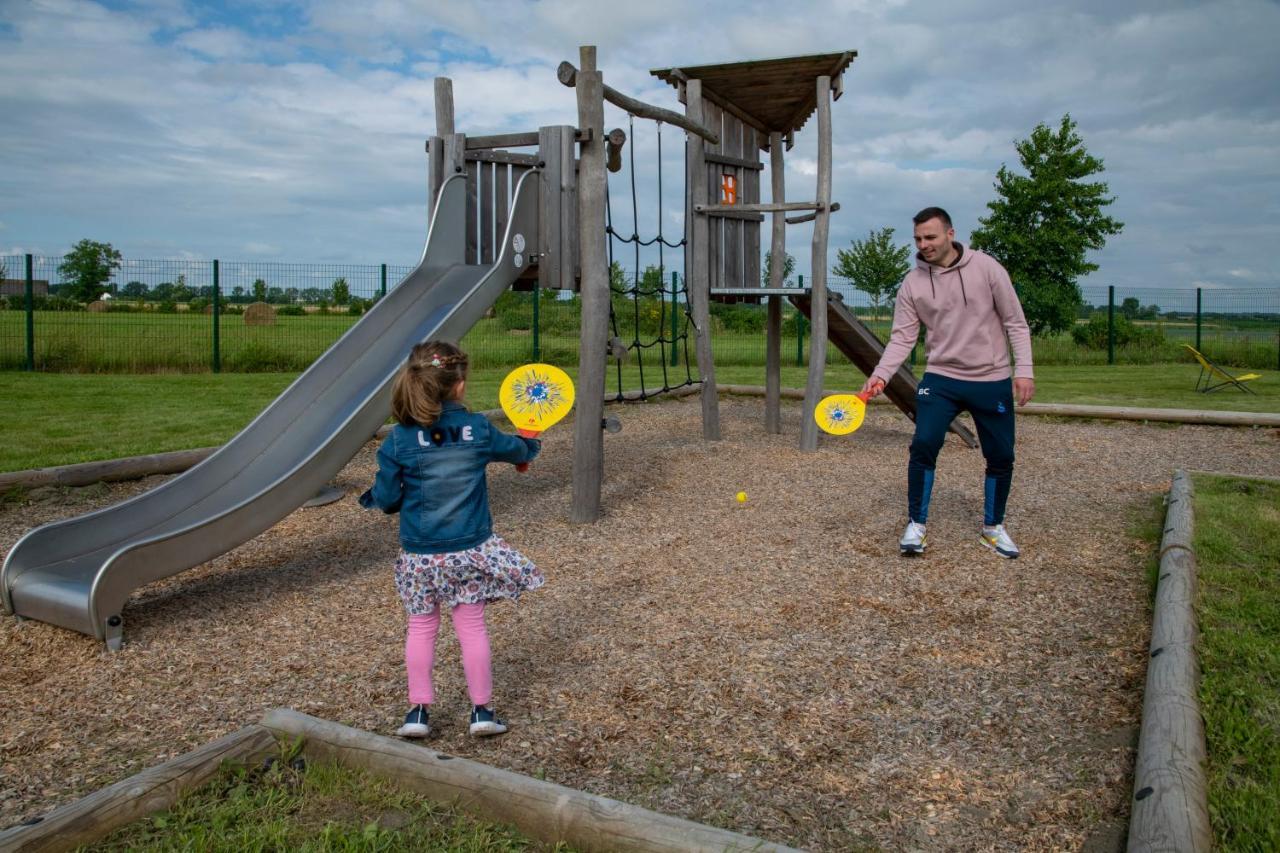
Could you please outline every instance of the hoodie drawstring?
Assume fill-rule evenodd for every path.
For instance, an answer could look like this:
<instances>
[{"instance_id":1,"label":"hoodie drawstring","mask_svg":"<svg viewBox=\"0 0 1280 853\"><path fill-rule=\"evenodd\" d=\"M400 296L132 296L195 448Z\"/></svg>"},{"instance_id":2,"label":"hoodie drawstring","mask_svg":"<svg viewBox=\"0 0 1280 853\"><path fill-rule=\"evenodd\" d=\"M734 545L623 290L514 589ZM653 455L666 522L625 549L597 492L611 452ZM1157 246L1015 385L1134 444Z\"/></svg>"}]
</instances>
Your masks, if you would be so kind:
<instances>
[{"instance_id":1,"label":"hoodie drawstring","mask_svg":"<svg viewBox=\"0 0 1280 853\"><path fill-rule=\"evenodd\" d=\"M964 301L964 305L967 306L967 293L965 289L962 271L958 267L956 270L959 276L962 292L962 297ZM928 265L930 279L932 296L936 301L936 290L932 264Z\"/></svg>"}]
</instances>

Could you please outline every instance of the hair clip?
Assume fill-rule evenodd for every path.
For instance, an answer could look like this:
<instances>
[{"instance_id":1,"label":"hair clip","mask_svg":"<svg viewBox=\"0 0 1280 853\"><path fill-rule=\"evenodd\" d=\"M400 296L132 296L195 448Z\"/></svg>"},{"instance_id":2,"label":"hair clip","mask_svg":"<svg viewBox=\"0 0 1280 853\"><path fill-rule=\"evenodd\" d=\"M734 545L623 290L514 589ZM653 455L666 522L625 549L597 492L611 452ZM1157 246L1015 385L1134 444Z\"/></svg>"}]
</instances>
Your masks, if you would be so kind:
<instances>
[{"instance_id":1,"label":"hair clip","mask_svg":"<svg viewBox=\"0 0 1280 853\"><path fill-rule=\"evenodd\" d=\"M430 365L435 368L440 368L444 366L444 362L438 354L433 354L432 359L431 357Z\"/></svg>"}]
</instances>

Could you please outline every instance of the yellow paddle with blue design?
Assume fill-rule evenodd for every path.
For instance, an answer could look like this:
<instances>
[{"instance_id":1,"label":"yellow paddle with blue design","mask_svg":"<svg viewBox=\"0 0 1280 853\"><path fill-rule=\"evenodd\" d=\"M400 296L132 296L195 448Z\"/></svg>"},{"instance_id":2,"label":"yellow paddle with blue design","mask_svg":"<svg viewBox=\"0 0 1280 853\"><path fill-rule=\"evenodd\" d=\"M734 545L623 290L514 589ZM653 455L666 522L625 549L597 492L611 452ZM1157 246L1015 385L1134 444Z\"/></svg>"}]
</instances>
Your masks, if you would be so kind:
<instances>
[{"instance_id":1,"label":"yellow paddle with blue design","mask_svg":"<svg viewBox=\"0 0 1280 853\"><path fill-rule=\"evenodd\" d=\"M574 403L575 393L572 381L564 371L552 365L540 363L532 363L516 368L504 378L499 391L499 399L502 409L522 437L535 437L558 422L569 413ZM517 464L517 470L522 472L528 470L528 463Z\"/></svg>"},{"instance_id":2,"label":"yellow paddle with blue design","mask_svg":"<svg viewBox=\"0 0 1280 853\"><path fill-rule=\"evenodd\" d=\"M814 411L814 418L819 427L829 434L838 435L846 435L855 431L862 425L865 415L865 407L867 396L860 392L855 394L837 394L829 396L820 401Z\"/></svg>"}]
</instances>

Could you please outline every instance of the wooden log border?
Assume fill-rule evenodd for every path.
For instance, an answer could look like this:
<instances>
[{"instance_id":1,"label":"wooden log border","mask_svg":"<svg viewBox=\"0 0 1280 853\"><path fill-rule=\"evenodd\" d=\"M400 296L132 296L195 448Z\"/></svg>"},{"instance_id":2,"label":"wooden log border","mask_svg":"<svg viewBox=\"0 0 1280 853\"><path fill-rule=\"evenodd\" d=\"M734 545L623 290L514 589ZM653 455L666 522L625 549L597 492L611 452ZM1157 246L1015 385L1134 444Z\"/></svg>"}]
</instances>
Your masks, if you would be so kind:
<instances>
[{"instance_id":1,"label":"wooden log border","mask_svg":"<svg viewBox=\"0 0 1280 853\"><path fill-rule=\"evenodd\" d=\"M149 815L169 808L185 793L201 786L216 774L224 761L235 760L250 763L273 753L277 748L276 737L264 726L252 725L233 732L187 753L101 789L81 799L55 809L37 822L19 825L0 832L0 850L30 852L71 850L98 840L119 828Z\"/></svg>"},{"instance_id":2,"label":"wooden log border","mask_svg":"<svg viewBox=\"0 0 1280 853\"><path fill-rule=\"evenodd\" d=\"M1193 490L1190 476L1180 469L1173 475L1160 551L1159 578L1156 593L1141 728L1134 777L1134 789L1127 850L1137 853L1149 851L1208 851L1214 846L1207 803L1205 734L1198 701L1199 669L1195 649L1197 630L1195 613L1196 563L1193 547Z\"/></svg>"},{"instance_id":3,"label":"wooden log border","mask_svg":"<svg viewBox=\"0 0 1280 853\"><path fill-rule=\"evenodd\" d=\"M527 836L552 843L563 841L582 851L779 851L794 850L756 838L689 821L433 750L398 739L377 735L286 709L274 709L265 716L262 726L287 739L302 737L304 756L335 760L339 764L368 771L436 801L449 804L484 819L513 825Z\"/></svg>"}]
</instances>

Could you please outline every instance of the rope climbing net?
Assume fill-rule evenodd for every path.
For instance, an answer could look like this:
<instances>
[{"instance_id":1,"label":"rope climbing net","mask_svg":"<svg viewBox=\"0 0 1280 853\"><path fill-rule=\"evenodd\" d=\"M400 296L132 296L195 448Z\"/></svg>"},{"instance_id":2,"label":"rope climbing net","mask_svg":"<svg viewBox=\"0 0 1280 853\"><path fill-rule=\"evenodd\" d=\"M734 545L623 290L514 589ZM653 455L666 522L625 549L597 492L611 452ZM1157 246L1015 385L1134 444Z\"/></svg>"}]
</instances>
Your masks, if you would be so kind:
<instances>
[{"instance_id":1,"label":"rope climbing net","mask_svg":"<svg viewBox=\"0 0 1280 853\"><path fill-rule=\"evenodd\" d=\"M672 242L664 236L662 122L655 121L657 154L657 232L646 240L640 237L635 154L635 116L628 113L628 159L630 188L631 234L625 235L615 228L612 207L611 180L606 183L606 227L610 276L610 356L613 360L616 382L614 400L645 399L697 383L692 373L689 340L691 321L686 281L675 272L666 272L666 249L682 249L686 244L688 209L679 242ZM656 247L657 265L641 270L641 250L645 247ZM615 259L615 244L619 245L619 255L631 247L632 270L628 274ZM638 381L638 388L625 389L625 379ZM660 374L661 386L648 385Z\"/></svg>"}]
</instances>

